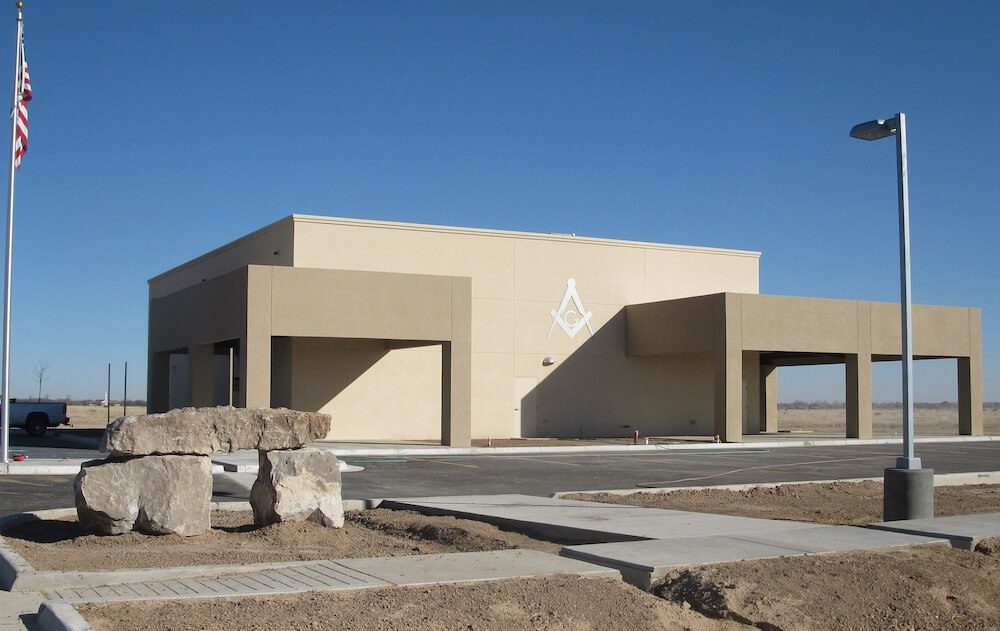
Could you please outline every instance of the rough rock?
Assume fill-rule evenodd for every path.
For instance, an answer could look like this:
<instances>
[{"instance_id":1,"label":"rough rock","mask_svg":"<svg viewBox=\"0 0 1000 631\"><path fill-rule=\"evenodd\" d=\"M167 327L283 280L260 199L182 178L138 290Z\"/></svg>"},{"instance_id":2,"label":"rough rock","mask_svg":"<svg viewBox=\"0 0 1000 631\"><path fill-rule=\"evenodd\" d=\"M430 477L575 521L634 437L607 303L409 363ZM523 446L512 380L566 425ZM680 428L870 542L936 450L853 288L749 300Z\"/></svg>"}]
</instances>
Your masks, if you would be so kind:
<instances>
[{"instance_id":1,"label":"rough rock","mask_svg":"<svg viewBox=\"0 0 1000 631\"><path fill-rule=\"evenodd\" d=\"M210 528L210 507L212 492L212 472L211 461L207 456L187 455L166 455L162 456L147 456L117 461L94 460L84 464L74 483L76 505L79 521L86 528L102 534L122 534L134 530L149 534L174 534L190 536L207 532Z\"/></svg>"},{"instance_id":2,"label":"rough rock","mask_svg":"<svg viewBox=\"0 0 1000 631\"><path fill-rule=\"evenodd\" d=\"M183 408L164 413L119 418L107 426L101 445L101 450L117 455L182 454L208 454L221 451L233 452L242 449L276 450L297 448L306 443L324 438L329 432L331 421L330 415L284 409L253 409L220 406L207 408Z\"/></svg>"},{"instance_id":3,"label":"rough rock","mask_svg":"<svg viewBox=\"0 0 1000 631\"><path fill-rule=\"evenodd\" d=\"M264 525L287 521L299 521L310 520L328 527L341 528L344 523L339 462L334 453L324 449L306 448L306 449L260 452L258 476L251 490L250 499L256 525Z\"/></svg>"}]
</instances>

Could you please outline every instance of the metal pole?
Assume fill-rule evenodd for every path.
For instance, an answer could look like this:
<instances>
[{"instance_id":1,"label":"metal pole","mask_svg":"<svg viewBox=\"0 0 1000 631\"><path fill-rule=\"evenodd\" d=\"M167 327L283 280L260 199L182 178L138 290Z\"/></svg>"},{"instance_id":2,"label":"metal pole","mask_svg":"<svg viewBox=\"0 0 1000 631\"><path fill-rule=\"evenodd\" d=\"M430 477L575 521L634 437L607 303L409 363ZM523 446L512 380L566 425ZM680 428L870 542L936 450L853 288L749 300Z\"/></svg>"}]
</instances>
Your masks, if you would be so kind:
<instances>
[{"instance_id":1,"label":"metal pole","mask_svg":"<svg viewBox=\"0 0 1000 631\"><path fill-rule=\"evenodd\" d=\"M16 48L14 66L14 82L11 115L12 119L8 191L4 299L2 360L2 430L0 440L0 448L3 464L9 463L9 449L10 349L12 258L14 206L15 170L15 147L18 118L18 81L21 61L22 15L19 5L17 19Z\"/></svg>"},{"instance_id":2,"label":"metal pole","mask_svg":"<svg viewBox=\"0 0 1000 631\"><path fill-rule=\"evenodd\" d=\"M921 463L914 453L914 426L912 392L913 388L912 317L909 220L908 180L906 129L905 113L898 113L895 120L896 134L900 244L902 354L903 455L897 460L896 469L921 469Z\"/></svg>"},{"instance_id":3,"label":"metal pole","mask_svg":"<svg viewBox=\"0 0 1000 631\"><path fill-rule=\"evenodd\" d=\"M110 396L111 374L111 363L108 364L106 395L106 405L107 421L110 425L110 407L111 403Z\"/></svg>"},{"instance_id":4,"label":"metal pole","mask_svg":"<svg viewBox=\"0 0 1000 631\"><path fill-rule=\"evenodd\" d=\"M234 347L229 347L229 366L228 397L228 405L233 406L233 391L234 351Z\"/></svg>"},{"instance_id":5,"label":"metal pole","mask_svg":"<svg viewBox=\"0 0 1000 631\"><path fill-rule=\"evenodd\" d=\"M127 416L127 374L128 366L127 361L124 364L123 392L123 417Z\"/></svg>"}]
</instances>

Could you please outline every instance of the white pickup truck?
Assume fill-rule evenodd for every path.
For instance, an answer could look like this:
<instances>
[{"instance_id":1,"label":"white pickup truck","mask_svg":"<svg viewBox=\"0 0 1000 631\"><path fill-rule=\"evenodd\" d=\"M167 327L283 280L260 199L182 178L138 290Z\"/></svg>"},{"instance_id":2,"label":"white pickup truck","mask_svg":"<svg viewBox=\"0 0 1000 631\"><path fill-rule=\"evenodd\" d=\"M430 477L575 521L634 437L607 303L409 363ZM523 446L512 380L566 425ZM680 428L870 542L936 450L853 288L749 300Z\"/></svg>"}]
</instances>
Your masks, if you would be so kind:
<instances>
[{"instance_id":1,"label":"white pickup truck","mask_svg":"<svg viewBox=\"0 0 1000 631\"><path fill-rule=\"evenodd\" d=\"M41 436L45 434L48 428L69 423L70 419L66 414L66 403L21 402L16 399L10 399L10 427L22 427L30 436Z\"/></svg>"}]
</instances>

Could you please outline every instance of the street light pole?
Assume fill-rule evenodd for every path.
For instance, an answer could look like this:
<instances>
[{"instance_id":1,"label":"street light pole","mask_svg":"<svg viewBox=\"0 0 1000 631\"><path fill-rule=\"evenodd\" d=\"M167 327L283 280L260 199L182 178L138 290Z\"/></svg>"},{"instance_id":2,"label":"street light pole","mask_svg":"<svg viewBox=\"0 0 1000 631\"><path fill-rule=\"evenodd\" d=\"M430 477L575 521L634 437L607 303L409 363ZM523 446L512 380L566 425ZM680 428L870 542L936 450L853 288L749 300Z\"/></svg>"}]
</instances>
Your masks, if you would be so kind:
<instances>
[{"instance_id":1,"label":"street light pole","mask_svg":"<svg viewBox=\"0 0 1000 631\"><path fill-rule=\"evenodd\" d=\"M914 412L912 396L913 388L912 315L910 252L910 234L907 157L906 118L904 113L898 113L894 119L897 153L900 260L902 353L902 377L903 453L897 460L896 469L921 469L921 462L914 454Z\"/></svg>"},{"instance_id":2,"label":"street light pole","mask_svg":"<svg viewBox=\"0 0 1000 631\"><path fill-rule=\"evenodd\" d=\"M896 135L899 224L900 284L901 292L901 337L903 453L897 458L895 468L886 469L884 477L884 516L887 521L891 520L933 517L933 470L923 468L920 458L916 457L914 449L913 378L912 316L907 146L905 114L900 112L894 118L886 120L879 119L854 126L851 131L851 137L870 141Z\"/></svg>"}]
</instances>

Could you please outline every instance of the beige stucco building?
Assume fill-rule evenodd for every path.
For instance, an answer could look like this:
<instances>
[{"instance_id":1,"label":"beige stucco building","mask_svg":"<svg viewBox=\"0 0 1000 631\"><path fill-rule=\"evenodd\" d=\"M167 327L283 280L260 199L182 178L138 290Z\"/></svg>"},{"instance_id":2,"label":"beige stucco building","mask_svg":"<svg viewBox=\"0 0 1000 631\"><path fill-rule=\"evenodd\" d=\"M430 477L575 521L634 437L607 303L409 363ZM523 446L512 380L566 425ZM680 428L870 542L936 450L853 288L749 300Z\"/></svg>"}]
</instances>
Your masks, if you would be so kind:
<instances>
[{"instance_id":1,"label":"beige stucco building","mask_svg":"<svg viewBox=\"0 0 1000 631\"><path fill-rule=\"evenodd\" d=\"M777 366L843 362L847 377L847 436L871 435L871 362L900 358L898 305L758 295L758 252L588 238L293 215L149 280L149 406L154 412L188 404L207 405L283 406L328 412L334 417L331 439L438 439L456 446L483 437L596 436L704 434L738 442L745 433L776 430ZM980 314L978 308L916 307L914 313L916 357L956 357L961 434L982 433Z\"/></svg>"}]
</instances>

